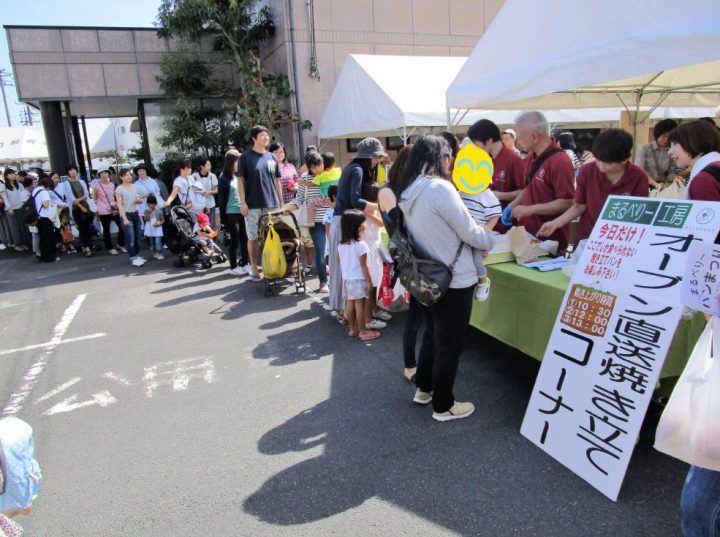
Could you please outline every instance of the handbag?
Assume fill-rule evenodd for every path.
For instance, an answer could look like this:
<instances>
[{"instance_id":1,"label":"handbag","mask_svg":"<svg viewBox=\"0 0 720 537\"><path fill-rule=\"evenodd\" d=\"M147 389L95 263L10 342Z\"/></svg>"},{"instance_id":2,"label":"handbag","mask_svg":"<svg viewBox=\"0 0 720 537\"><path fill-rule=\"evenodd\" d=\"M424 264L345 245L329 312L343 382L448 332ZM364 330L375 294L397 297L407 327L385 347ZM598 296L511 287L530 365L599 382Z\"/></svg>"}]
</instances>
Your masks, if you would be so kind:
<instances>
[{"instance_id":1,"label":"handbag","mask_svg":"<svg viewBox=\"0 0 720 537\"><path fill-rule=\"evenodd\" d=\"M444 297L452 280L454 267L463 249L464 241L460 241L454 258L449 266L426 255L412 242L406 228L402 211L399 211L398 220L398 226L390 239L389 250L400 281L410 294L421 304L427 307L436 303ZM430 184L429 180L423 190Z\"/></svg>"},{"instance_id":2,"label":"handbag","mask_svg":"<svg viewBox=\"0 0 720 537\"><path fill-rule=\"evenodd\" d=\"M698 341L661 417L656 431L655 448L660 451L690 464L720 472L720 350L717 345L720 338L720 318L714 317L707 324ZM716 340L713 345L713 332Z\"/></svg>"}]
</instances>

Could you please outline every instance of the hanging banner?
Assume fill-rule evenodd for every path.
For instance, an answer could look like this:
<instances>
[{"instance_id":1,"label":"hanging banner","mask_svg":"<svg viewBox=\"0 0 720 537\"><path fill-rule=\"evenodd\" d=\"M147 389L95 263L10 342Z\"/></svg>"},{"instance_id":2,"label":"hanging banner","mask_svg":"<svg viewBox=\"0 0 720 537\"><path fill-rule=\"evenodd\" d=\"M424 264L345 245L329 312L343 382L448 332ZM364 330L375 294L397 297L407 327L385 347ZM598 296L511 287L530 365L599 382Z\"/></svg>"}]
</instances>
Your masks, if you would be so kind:
<instances>
[{"instance_id":1,"label":"hanging banner","mask_svg":"<svg viewBox=\"0 0 720 537\"><path fill-rule=\"evenodd\" d=\"M712 244L720 228L720 203L662 200L644 198L610 196L607 201L577 265L560 309L533 391L521 429L523 435L611 499L616 501L649 403L681 314L681 284L690 248L696 244Z\"/></svg>"}]
</instances>

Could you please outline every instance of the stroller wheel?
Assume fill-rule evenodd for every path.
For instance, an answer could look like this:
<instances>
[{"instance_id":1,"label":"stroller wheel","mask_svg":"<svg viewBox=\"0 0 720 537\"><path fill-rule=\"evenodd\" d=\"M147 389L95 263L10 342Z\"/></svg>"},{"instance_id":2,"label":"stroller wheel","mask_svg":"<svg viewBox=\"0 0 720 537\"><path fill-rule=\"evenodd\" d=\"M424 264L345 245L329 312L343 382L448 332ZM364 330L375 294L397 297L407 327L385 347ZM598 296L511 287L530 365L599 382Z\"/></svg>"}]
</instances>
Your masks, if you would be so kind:
<instances>
[{"instance_id":1,"label":"stroller wheel","mask_svg":"<svg viewBox=\"0 0 720 537\"><path fill-rule=\"evenodd\" d=\"M204 260L203 262L202 260L201 266L206 269L208 269L212 267L212 262L209 260Z\"/></svg>"},{"instance_id":2,"label":"stroller wheel","mask_svg":"<svg viewBox=\"0 0 720 537\"><path fill-rule=\"evenodd\" d=\"M225 263L227 261L227 257L225 255L221 254L218 259L218 263Z\"/></svg>"}]
</instances>

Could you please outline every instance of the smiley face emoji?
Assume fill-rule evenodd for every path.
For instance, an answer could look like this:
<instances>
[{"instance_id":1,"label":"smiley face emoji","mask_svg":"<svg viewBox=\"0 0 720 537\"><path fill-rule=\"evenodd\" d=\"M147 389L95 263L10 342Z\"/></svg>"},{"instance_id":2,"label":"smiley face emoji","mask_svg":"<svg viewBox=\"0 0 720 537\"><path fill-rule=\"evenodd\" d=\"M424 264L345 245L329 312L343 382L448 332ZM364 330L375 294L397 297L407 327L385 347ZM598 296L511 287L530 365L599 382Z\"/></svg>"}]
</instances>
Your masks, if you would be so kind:
<instances>
[{"instance_id":1,"label":"smiley face emoji","mask_svg":"<svg viewBox=\"0 0 720 537\"><path fill-rule=\"evenodd\" d=\"M452 176L453 181L456 187L460 191L469 194L477 194L487 189L491 185L494 168L492 160L489 154L484 150L471 143L461 149L458 154L455 163Z\"/></svg>"}]
</instances>

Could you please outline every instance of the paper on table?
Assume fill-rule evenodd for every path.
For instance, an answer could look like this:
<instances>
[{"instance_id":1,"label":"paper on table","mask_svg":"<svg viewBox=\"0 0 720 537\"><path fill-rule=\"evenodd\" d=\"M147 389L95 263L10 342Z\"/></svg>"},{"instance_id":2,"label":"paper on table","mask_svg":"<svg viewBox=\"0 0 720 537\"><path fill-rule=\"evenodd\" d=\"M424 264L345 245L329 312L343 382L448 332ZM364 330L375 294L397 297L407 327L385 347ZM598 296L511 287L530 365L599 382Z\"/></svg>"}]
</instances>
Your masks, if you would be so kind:
<instances>
[{"instance_id":1,"label":"paper on table","mask_svg":"<svg viewBox=\"0 0 720 537\"><path fill-rule=\"evenodd\" d=\"M528 263L521 265L528 268L538 269L541 272L545 272L549 271L558 270L564 266L572 263L571 259L560 257L558 258L550 259Z\"/></svg>"}]
</instances>

